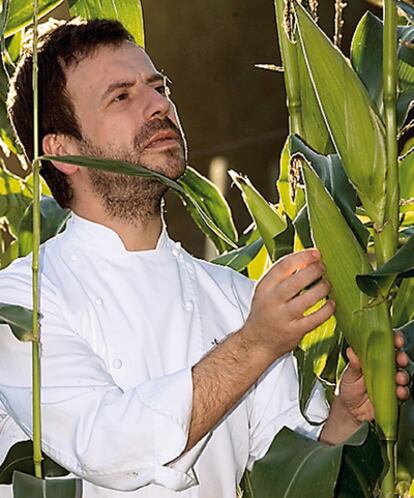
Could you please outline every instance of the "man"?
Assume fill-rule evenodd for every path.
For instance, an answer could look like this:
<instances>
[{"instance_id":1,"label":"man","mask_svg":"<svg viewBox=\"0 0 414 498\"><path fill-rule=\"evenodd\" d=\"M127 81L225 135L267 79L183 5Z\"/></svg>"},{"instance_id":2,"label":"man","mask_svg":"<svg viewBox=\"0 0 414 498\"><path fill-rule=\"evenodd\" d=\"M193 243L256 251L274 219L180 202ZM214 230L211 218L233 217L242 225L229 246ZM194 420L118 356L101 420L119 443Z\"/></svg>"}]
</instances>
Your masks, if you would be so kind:
<instances>
[{"instance_id":1,"label":"man","mask_svg":"<svg viewBox=\"0 0 414 498\"><path fill-rule=\"evenodd\" d=\"M304 311L330 293L316 249L289 256L273 267L254 289L252 282L230 270L195 259L169 238L162 221L160 203L166 189L155 181L99 172L55 161L43 164L43 173L57 201L74 212L65 232L44 245L41 252L42 370L43 451L84 480L84 497L166 497L233 498L245 468L265 454L275 434L285 425L332 444L349 436L364 419L373 419L372 407L367 398L357 358L350 352L351 364L344 377L343 386L322 429L309 425L299 411L297 376L290 352L304 335L330 317L336 308L330 300L319 310L304 318ZM93 155L127 160L177 179L185 169L186 145L174 105L169 98L164 76L158 72L143 49L135 45L120 25L106 20L64 24L46 36L39 54L41 99L40 146L48 155ZM0 333L0 408L4 416L1 429L0 461L13 443L31 436L30 345L17 342L11 334ZM31 109L31 58L27 55L16 72L9 101L10 114L17 133L29 158L33 156ZM31 306L31 280L30 257L19 260L0 274L0 301ZM319 387L313 394L307 415L320 422L328 413ZM400 373L397 379L399 397L406 397L406 376ZM406 356L400 353L400 365L406 364Z\"/></svg>"}]
</instances>

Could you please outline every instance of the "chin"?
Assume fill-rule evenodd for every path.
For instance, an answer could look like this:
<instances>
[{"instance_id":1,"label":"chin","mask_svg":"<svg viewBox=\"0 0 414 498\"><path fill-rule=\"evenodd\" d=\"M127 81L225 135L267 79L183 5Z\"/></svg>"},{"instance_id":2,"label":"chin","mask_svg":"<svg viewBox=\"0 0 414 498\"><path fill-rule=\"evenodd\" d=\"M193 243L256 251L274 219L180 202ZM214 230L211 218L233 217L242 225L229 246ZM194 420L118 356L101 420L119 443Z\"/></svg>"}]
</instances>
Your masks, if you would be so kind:
<instances>
[{"instance_id":1,"label":"chin","mask_svg":"<svg viewBox=\"0 0 414 498\"><path fill-rule=\"evenodd\" d=\"M161 157L144 160L141 163L144 167L164 175L171 179L175 180L182 176L186 170L187 164L183 154L181 153L177 154L176 152L171 151L167 151L167 153L164 152Z\"/></svg>"}]
</instances>

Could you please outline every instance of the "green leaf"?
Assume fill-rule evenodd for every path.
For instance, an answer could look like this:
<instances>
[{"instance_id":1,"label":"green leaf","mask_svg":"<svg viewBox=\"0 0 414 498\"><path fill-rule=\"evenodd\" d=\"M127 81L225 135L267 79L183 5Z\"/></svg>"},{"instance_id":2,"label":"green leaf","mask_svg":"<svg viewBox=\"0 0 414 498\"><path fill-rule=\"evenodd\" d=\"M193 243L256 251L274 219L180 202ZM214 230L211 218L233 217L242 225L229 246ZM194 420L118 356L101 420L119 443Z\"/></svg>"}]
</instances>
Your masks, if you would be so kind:
<instances>
[{"instance_id":1,"label":"green leaf","mask_svg":"<svg viewBox=\"0 0 414 498\"><path fill-rule=\"evenodd\" d=\"M383 297L387 295L391 285L397 277L407 278L414 276L414 236L412 236L397 252L394 256L381 267L369 274L357 275L357 281L358 285L361 290L370 296L375 297Z\"/></svg>"},{"instance_id":2,"label":"green leaf","mask_svg":"<svg viewBox=\"0 0 414 498\"><path fill-rule=\"evenodd\" d=\"M190 214L196 210L197 214L211 231L218 236L227 244L234 249L238 246L216 225L214 221L204 210L203 206L199 204L190 192L190 188L186 191L183 184L184 180L182 179L175 181L160 173L153 171L142 166L126 162L108 159L79 156L43 156L39 159L54 160L70 164L78 165L84 167L134 176L138 176L157 180L164 185L168 187L174 192L191 207Z\"/></svg>"},{"instance_id":3,"label":"green leaf","mask_svg":"<svg viewBox=\"0 0 414 498\"><path fill-rule=\"evenodd\" d=\"M393 301L392 306L393 306L392 311L393 327L398 327L406 323L414 318L414 277L402 280L396 297Z\"/></svg>"},{"instance_id":4,"label":"green leaf","mask_svg":"<svg viewBox=\"0 0 414 498\"><path fill-rule=\"evenodd\" d=\"M383 22L369 11L362 18L355 31L351 47L351 60L354 68L367 89L372 100L376 105L381 115L383 111L383 80L382 73ZM411 102L414 98L414 88L412 79L414 74L412 49L405 47L403 41L411 41L414 32L412 26L398 26L398 33L399 42L398 51L398 66L399 80L397 100L397 120L399 128L403 125Z\"/></svg>"},{"instance_id":5,"label":"green leaf","mask_svg":"<svg viewBox=\"0 0 414 498\"><path fill-rule=\"evenodd\" d=\"M19 472L15 472L13 476L13 498L82 498L82 482L78 479L38 479L30 475Z\"/></svg>"},{"instance_id":6,"label":"green leaf","mask_svg":"<svg viewBox=\"0 0 414 498\"><path fill-rule=\"evenodd\" d=\"M283 217L268 203L252 184L248 178L236 173L235 171L229 171L229 174L233 181L242 192L242 197L250 214L252 217L263 240L270 257L274 262L276 255L275 237L283 232L287 227L287 223Z\"/></svg>"},{"instance_id":7,"label":"green leaf","mask_svg":"<svg viewBox=\"0 0 414 498\"><path fill-rule=\"evenodd\" d=\"M54 199L50 197L43 197L40 202L41 230L41 243L43 243L60 232L64 227L66 222L70 215L70 211L67 209L62 209ZM19 240L19 256L25 256L32 251L33 233L32 234L33 214L33 204L30 204L26 210L21 220L19 227L18 242Z\"/></svg>"},{"instance_id":8,"label":"green leaf","mask_svg":"<svg viewBox=\"0 0 414 498\"><path fill-rule=\"evenodd\" d=\"M313 242L311 238L311 234L309 221L307 208L306 204L299 212L295 219L293 221L296 233L299 238L301 243L304 248L309 248L314 246Z\"/></svg>"},{"instance_id":9,"label":"green leaf","mask_svg":"<svg viewBox=\"0 0 414 498\"><path fill-rule=\"evenodd\" d=\"M239 248L222 254L213 260L212 259L212 263L218 264L223 266L227 266L239 272L243 271L248 265L256 257L260 250L263 246L263 240L264 239L260 238L244 246Z\"/></svg>"},{"instance_id":10,"label":"green leaf","mask_svg":"<svg viewBox=\"0 0 414 498\"><path fill-rule=\"evenodd\" d=\"M406 482L410 484L414 474L414 400L413 402L412 392L410 398L403 403L400 407L397 446L397 474L398 480ZM413 379L414 371L414 364L412 360L414 336L414 323L407 323L403 328L405 335L405 345L404 350L409 354L410 358L409 364L405 369Z\"/></svg>"},{"instance_id":11,"label":"green leaf","mask_svg":"<svg viewBox=\"0 0 414 498\"><path fill-rule=\"evenodd\" d=\"M281 153L279 164L279 176L277 182L277 189L279 194L280 202L284 212L285 212L291 220L295 219L298 213L304 204L304 192L300 185L298 185L294 178L291 162L291 158L289 150L289 137L286 141Z\"/></svg>"},{"instance_id":12,"label":"green leaf","mask_svg":"<svg viewBox=\"0 0 414 498\"><path fill-rule=\"evenodd\" d=\"M371 303L370 298L359 289L356 282L356 275L364 273L369 273L371 269L367 256L356 239L337 206L311 166L304 162L303 168L306 190L306 197L313 239L321 254L321 258L326 268L325 276L332 286L331 295L336 303L335 315L339 328L343 333L347 342L354 350L361 362L368 394L375 408L376 420L386 437L391 439L396 437L397 401L395 394L395 357L391 326L386 302Z\"/></svg>"},{"instance_id":13,"label":"green leaf","mask_svg":"<svg viewBox=\"0 0 414 498\"><path fill-rule=\"evenodd\" d=\"M381 228L384 221L385 203L386 155L384 126L364 86L344 56L331 42L300 5L296 3L295 7L301 43L307 64L330 134L348 177L356 189L360 199L371 219Z\"/></svg>"},{"instance_id":14,"label":"green leaf","mask_svg":"<svg viewBox=\"0 0 414 498\"><path fill-rule=\"evenodd\" d=\"M25 0L10 0L9 14L5 29L5 37L8 37L14 34L18 31L32 24L33 12L33 7L32 3ZM62 0L39 0L39 19L46 15L64 1Z\"/></svg>"},{"instance_id":15,"label":"green leaf","mask_svg":"<svg viewBox=\"0 0 414 498\"><path fill-rule=\"evenodd\" d=\"M340 335L335 335L336 321L332 316L331 318L309 333L304 336L295 352L295 356L298 362L300 401L300 408L303 415L311 424L315 423L307 417L306 410L307 404L317 378L321 376L326 366L330 354L340 338Z\"/></svg>"},{"instance_id":16,"label":"green leaf","mask_svg":"<svg viewBox=\"0 0 414 498\"><path fill-rule=\"evenodd\" d=\"M405 157L399 164L399 174L400 194L401 198L406 199L414 198L414 151Z\"/></svg>"},{"instance_id":17,"label":"green leaf","mask_svg":"<svg viewBox=\"0 0 414 498\"><path fill-rule=\"evenodd\" d=\"M359 490L367 492L374 487L375 483L379 476L369 475L370 479L358 481L359 474L367 471L367 467L370 460L380 458L379 443L375 444L375 434L365 422L361 428L342 444L334 446L330 446L308 438L285 427L279 433L273 441L267 454L260 460L256 462L250 475L254 498L332 498L339 474L344 475L344 466L354 466L356 459L361 466L357 476L351 472L346 478L355 481L355 485L360 484ZM373 449L376 454L369 454ZM356 451L350 452L350 447ZM346 461L342 455L347 455Z\"/></svg>"},{"instance_id":18,"label":"green leaf","mask_svg":"<svg viewBox=\"0 0 414 498\"><path fill-rule=\"evenodd\" d=\"M298 65L302 122L302 128L303 138L308 145L313 149L323 154L334 153L334 147L331 141L328 130L323 117L312 83L309 73L307 69L302 47L298 42L296 46Z\"/></svg>"},{"instance_id":19,"label":"green leaf","mask_svg":"<svg viewBox=\"0 0 414 498\"><path fill-rule=\"evenodd\" d=\"M372 100L377 106L377 108L381 110L383 106L382 101L383 86L382 77L382 58L383 36L383 24L381 20L369 11L361 19L354 33L351 46L351 62L358 75L364 84Z\"/></svg>"},{"instance_id":20,"label":"green leaf","mask_svg":"<svg viewBox=\"0 0 414 498\"><path fill-rule=\"evenodd\" d=\"M413 320L409 322L398 328L404 333L405 340L403 350L407 353L410 359L414 362L414 320Z\"/></svg>"},{"instance_id":21,"label":"green leaf","mask_svg":"<svg viewBox=\"0 0 414 498\"><path fill-rule=\"evenodd\" d=\"M235 244L238 237L232 216L230 208L225 199L217 187L208 179L191 167L187 167L186 171L179 181L184 190L192 197L203 210L214 222L217 227ZM211 238L220 253L228 249L229 245L208 228L196 211L193 214L194 219L205 234Z\"/></svg>"},{"instance_id":22,"label":"green leaf","mask_svg":"<svg viewBox=\"0 0 414 498\"><path fill-rule=\"evenodd\" d=\"M310 163L327 189L334 199L355 235L363 248L365 249L368 241L369 233L366 228L355 214L357 198L356 193L349 181L344 170L338 155L332 154L325 156L317 153L310 148L296 135L290 136L290 149L292 156L298 153Z\"/></svg>"},{"instance_id":23,"label":"green leaf","mask_svg":"<svg viewBox=\"0 0 414 498\"><path fill-rule=\"evenodd\" d=\"M8 324L16 338L21 341L31 341L35 339L32 333L33 311L22 306L0 303L0 324Z\"/></svg>"},{"instance_id":24,"label":"green leaf","mask_svg":"<svg viewBox=\"0 0 414 498\"><path fill-rule=\"evenodd\" d=\"M359 446L347 445L344 447L341 467L335 491L335 498L371 498L375 496L376 486L384 468L384 461L382 457L380 441L378 435L372 425L369 425L369 433L363 445Z\"/></svg>"},{"instance_id":25,"label":"green leaf","mask_svg":"<svg viewBox=\"0 0 414 498\"><path fill-rule=\"evenodd\" d=\"M33 444L31 440L17 442L10 448L3 462L0 467L0 484L5 485L12 484L13 477L13 473L17 471L34 476L33 453ZM43 455L42 467L45 477L52 477L65 476L69 474L69 472L48 457Z\"/></svg>"},{"instance_id":26,"label":"green leaf","mask_svg":"<svg viewBox=\"0 0 414 498\"><path fill-rule=\"evenodd\" d=\"M69 11L72 16L79 16L85 19L94 19L98 18L107 19L114 19L120 21L131 34L134 38L136 43L142 47L145 47L144 25L142 8L140 0L101 0L97 2L93 0L69 0Z\"/></svg>"}]
</instances>

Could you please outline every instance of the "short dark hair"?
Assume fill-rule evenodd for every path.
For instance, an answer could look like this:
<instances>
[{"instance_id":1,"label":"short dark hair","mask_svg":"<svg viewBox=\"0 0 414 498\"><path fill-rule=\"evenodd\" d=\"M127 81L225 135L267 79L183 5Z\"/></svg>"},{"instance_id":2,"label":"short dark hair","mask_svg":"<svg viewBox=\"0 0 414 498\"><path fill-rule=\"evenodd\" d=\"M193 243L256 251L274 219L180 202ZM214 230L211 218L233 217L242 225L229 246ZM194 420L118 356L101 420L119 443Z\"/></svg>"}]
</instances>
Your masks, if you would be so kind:
<instances>
[{"instance_id":1,"label":"short dark hair","mask_svg":"<svg viewBox=\"0 0 414 498\"><path fill-rule=\"evenodd\" d=\"M126 41L134 42L133 37L118 21L97 19L88 21L76 20L67 22L56 21L52 29L39 37L38 54L39 120L39 151L43 154L42 145L43 137L50 133L70 136L78 140L82 140L81 126L75 112L74 106L66 87L66 77L65 70L90 55L100 46L118 46ZM34 151L33 142L33 102L32 79L32 52L27 50L20 61L11 81L7 104L9 116L16 135L29 161L33 160ZM72 189L66 175L59 171L48 161L42 161L41 173L52 192L54 197L61 207L69 207L73 194Z\"/></svg>"}]
</instances>

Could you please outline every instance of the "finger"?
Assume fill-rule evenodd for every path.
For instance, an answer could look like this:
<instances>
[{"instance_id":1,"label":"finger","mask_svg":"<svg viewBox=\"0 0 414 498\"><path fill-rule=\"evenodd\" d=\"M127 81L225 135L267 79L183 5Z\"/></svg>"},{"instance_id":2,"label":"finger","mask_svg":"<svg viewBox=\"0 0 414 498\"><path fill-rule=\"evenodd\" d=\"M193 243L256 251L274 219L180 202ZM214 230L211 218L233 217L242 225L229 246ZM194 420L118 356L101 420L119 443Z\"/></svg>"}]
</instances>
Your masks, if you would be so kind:
<instances>
[{"instance_id":1,"label":"finger","mask_svg":"<svg viewBox=\"0 0 414 498\"><path fill-rule=\"evenodd\" d=\"M397 398L401 401L406 401L410 396L410 390L406 387L401 386L397 386L396 391Z\"/></svg>"},{"instance_id":2,"label":"finger","mask_svg":"<svg viewBox=\"0 0 414 498\"><path fill-rule=\"evenodd\" d=\"M399 351L396 354L396 362L399 368L403 368L407 367L409 363L409 359L407 354L405 352Z\"/></svg>"},{"instance_id":3,"label":"finger","mask_svg":"<svg viewBox=\"0 0 414 498\"><path fill-rule=\"evenodd\" d=\"M277 285L294 273L305 268L310 265L320 260L320 252L314 248L305 250L292 254L286 256L282 258L268 270L262 279L268 281L272 286Z\"/></svg>"},{"instance_id":4,"label":"finger","mask_svg":"<svg viewBox=\"0 0 414 498\"><path fill-rule=\"evenodd\" d=\"M348 347L346 351L347 356L349 361L350 366L355 369L360 370L362 366L361 367L361 363L358 357L352 348Z\"/></svg>"},{"instance_id":5,"label":"finger","mask_svg":"<svg viewBox=\"0 0 414 498\"><path fill-rule=\"evenodd\" d=\"M298 295L299 293L322 277L325 269L321 262L314 262L305 268L298 271L284 280L276 289L277 293L281 296L283 296L283 300L286 302Z\"/></svg>"},{"instance_id":6,"label":"finger","mask_svg":"<svg viewBox=\"0 0 414 498\"><path fill-rule=\"evenodd\" d=\"M400 349L404 347L405 342L405 338L403 332L399 330L395 330L394 333L394 344L397 349Z\"/></svg>"},{"instance_id":7,"label":"finger","mask_svg":"<svg viewBox=\"0 0 414 498\"><path fill-rule=\"evenodd\" d=\"M327 320L334 314L335 310L335 304L333 300L329 300L318 310L300 319L299 318L297 322L298 331L303 335L311 331L323 323Z\"/></svg>"},{"instance_id":8,"label":"finger","mask_svg":"<svg viewBox=\"0 0 414 498\"><path fill-rule=\"evenodd\" d=\"M408 386L408 385L410 382L410 375L404 370L398 370L396 374L396 383L401 386Z\"/></svg>"},{"instance_id":9,"label":"finger","mask_svg":"<svg viewBox=\"0 0 414 498\"><path fill-rule=\"evenodd\" d=\"M306 291L302 294L298 296L291 300L288 304L287 310L292 317L297 318L302 317L306 310L312 307L322 299L328 296L330 289L330 284L326 280L322 279L321 281L316 284L310 289Z\"/></svg>"}]
</instances>

